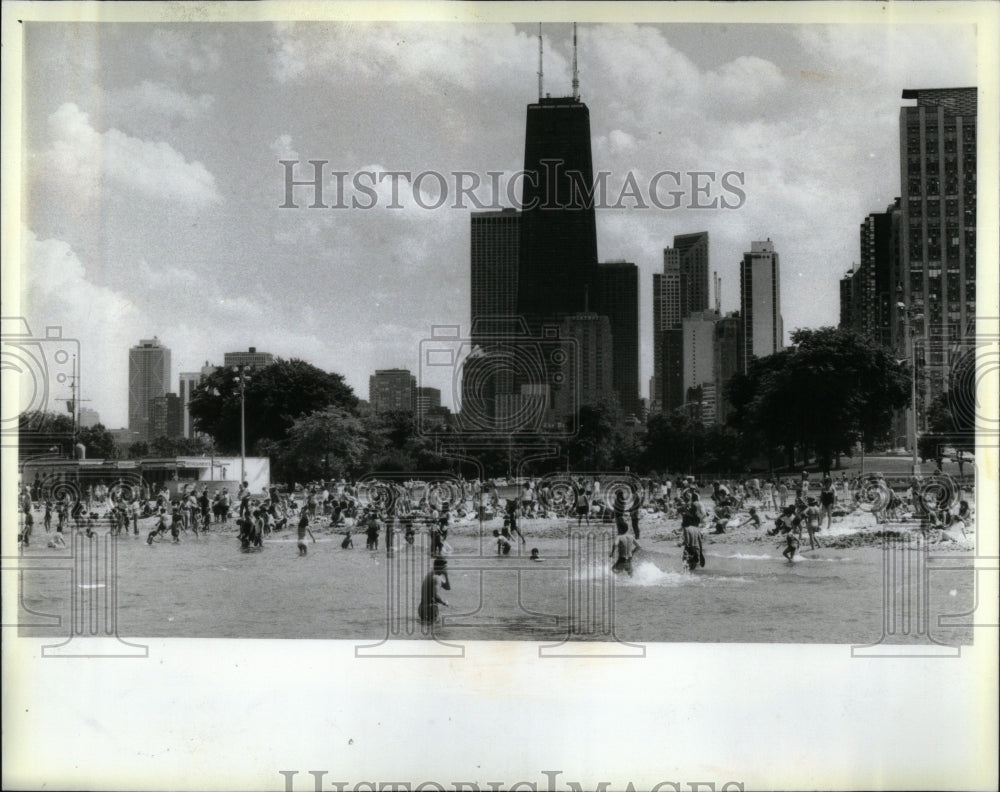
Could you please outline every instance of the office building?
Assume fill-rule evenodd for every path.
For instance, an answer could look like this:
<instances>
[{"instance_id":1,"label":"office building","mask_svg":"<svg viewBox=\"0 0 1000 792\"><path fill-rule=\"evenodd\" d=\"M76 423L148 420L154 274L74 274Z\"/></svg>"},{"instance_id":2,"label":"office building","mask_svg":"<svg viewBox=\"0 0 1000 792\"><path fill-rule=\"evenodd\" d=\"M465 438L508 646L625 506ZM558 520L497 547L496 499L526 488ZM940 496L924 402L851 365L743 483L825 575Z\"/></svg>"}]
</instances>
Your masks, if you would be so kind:
<instances>
[{"instance_id":1,"label":"office building","mask_svg":"<svg viewBox=\"0 0 1000 792\"><path fill-rule=\"evenodd\" d=\"M663 272L653 274L653 349L654 371L650 383L650 412L659 412L664 405L663 384L664 346L665 330L679 327L682 318L681 277L679 253L676 249L666 248L663 252Z\"/></svg>"},{"instance_id":2,"label":"office building","mask_svg":"<svg viewBox=\"0 0 1000 792\"><path fill-rule=\"evenodd\" d=\"M598 258L593 193L593 173L589 109L574 92L574 96L558 98L542 97L527 107L524 165L521 214L517 310L534 326L537 318L548 318L587 311L595 279Z\"/></svg>"},{"instance_id":3,"label":"office building","mask_svg":"<svg viewBox=\"0 0 1000 792\"><path fill-rule=\"evenodd\" d=\"M977 91L976 87L939 89L906 89L901 98L916 101L915 105L902 106L899 118L901 184L899 240L900 244L900 287L897 299L910 309L918 366L917 425L923 430L930 401L947 387L950 366L949 349L956 349L974 330L976 305ZM902 357L909 357L901 314L893 312L892 336Z\"/></svg>"},{"instance_id":4,"label":"office building","mask_svg":"<svg viewBox=\"0 0 1000 792\"><path fill-rule=\"evenodd\" d=\"M392 411L413 411L414 399L417 386L415 376L405 369L377 370L369 379L369 401L373 409L377 413Z\"/></svg>"},{"instance_id":5,"label":"office building","mask_svg":"<svg viewBox=\"0 0 1000 792\"><path fill-rule=\"evenodd\" d=\"M178 397L180 401L181 419L181 436L185 438L192 438L195 434L189 408L191 397L195 389L204 378L201 372L180 372L179 377Z\"/></svg>"},{"instance_id":6,"label":"office building","mask_svg":"<svg viewBox=\"0 0 1000 792\"><path fill-rule=\"evenodd\" d=\"M638 270L635 264L623 261L609 261L598 265L597 272L597 286L593 308L597 314L608 316L612 340L613 387L618 396L619 404L625 416L636 416L640 415L639 392L639 333Z\"/></svg>"},{"instance_id":7,"label":"office building","mask_svg":"<svg viewBox=\"0 0 1000 792\"><path fill-rule=\"evenodd\" d=\"M683 329L679 325L663 331L661 348L662 358L661 368L662 374L662 401L660 405L660 412L667 413L683 406L685 402L683 359Z\"/></svg>"},{"instance_id":8,"label":"office building","mask_svg":"<svg viewBox=\"0 0 1000 792\"><path fill-rule=\"evenodd\" d=\"M151 399L166 395L169 385L171 370L171 354L169 349L161 345L157 337L151 339L142 339L137 346L131 347L129 351L129 408L128 429L139 434L142 440L150 440L149 407Z\"/></svg>"},{"instance_id":9,"label":"office building","mask_svg":"<svg viewBox=\"0 0 1000 792\"><path fill-rule=\"evenodd\" d=\"M561 382L553 389L552 398L553 409L559 418L568 417L581 406L613 402L616 398L613 381L613 345L610 321L607 316L590 313L581 313L564 317L560 327L560 337L571 340L575 349L576 365L563 367Z\"/></svg>"},{"instance_id":10,"label":"office building","mask_svg":"<svg viewBox=\"0 0 1000 792\"><path fill-rule=\"evenodd\" d=\"M676 253L681 282L681 318L709 308L709 239L708 232L699 232L689 234L675 235L673 241L673 249Z\"/></svg>"},{"instance_id":11,"label":"office building","mask_svg":"<svg viewBox=\"0 0 1000 792\"><path fill-rule=\"evenodd\" d=\"M731 405L725 395L726 387L734 374L740 371L740 365L742 345L740 341L741 322L738 312L732 312L714 323L713 375L716 399L716 421L721 424L725 423L732 409Z\"/></svg>"},{"instance_id":12,"label":"office building","mask_svg":"<svg viewBox=\"0 0 1000 792\"><path fill-rule=\"evenodd\" d=\"M258 352L256 347L249 347L248 351L244 352L228 352L224 353L224 367L229 368L242 366L259 368L271 365L274 361L274 354L263 352Z\"/></svg>"},{"instance_id":13,"label":"office building","mask_svg":"<svg viewBox=\"0 0 1000 792\"><path fill-rule=\"evenodd\" d=\"M176 439L182 437L182 414L180 397L175 393L169 393L149 399L149 441L151 442L161 437Z\"/></svg>"},{"instance_id":14,"label":"office building","mask_svg":"<svg viewBox=\"0 0 1000 792\"><path fill-rule=\"evenodd\" d=\"M754 358L768 356L783 349L783 323L780 310L780 274L779 255L774 249L773 242L769 240L751 242L751 250L744 253L740 271L741 299L740 317L742 322L743 350L742 370L746 371Z\"/></svg>"}]
</instances>

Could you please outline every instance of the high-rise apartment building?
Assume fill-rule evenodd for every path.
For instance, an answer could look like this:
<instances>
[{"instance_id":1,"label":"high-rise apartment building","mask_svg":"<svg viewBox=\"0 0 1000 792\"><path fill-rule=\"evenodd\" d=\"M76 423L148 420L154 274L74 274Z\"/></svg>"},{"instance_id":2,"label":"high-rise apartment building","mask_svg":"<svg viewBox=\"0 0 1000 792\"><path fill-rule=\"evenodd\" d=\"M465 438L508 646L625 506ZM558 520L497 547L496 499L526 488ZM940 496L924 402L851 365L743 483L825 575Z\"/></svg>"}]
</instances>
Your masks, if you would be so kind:
<instances>
[{"instance_id":1,"label":"high-rise apartment building","mask_svg":"<svg viewBox=\"0 0 1000 792\"><path fill-rule=\"evenodd\" d=\"M518 272L521 215L518 210L508 208L497 211L475 212L471 214L471 319L474 327L479 319L490 316L512 316L517 314Z\"/></svg>"},{"instance_id":2,"label":"high-rise apartment building","mask_svg":"<svg viewBox=\"0 0 1000 792\"><path fill-rule=\"evenodd\" d=\"M151 339L143 339L129 350L129 410L128 429L139 434L142 440L150 440L149 408L150 402L153 398L164 396L168 391L171 369L171 354L169 349L161 345L157 337Z\"/></svg>"},{"instance_id":3,"label":"high-rise apartment building","mask_svg":"<svg viewBox=\"0 0 1000 792\"><path fill-rule=\"evenodd\" d=\"M774 250L773 242L769 239L765 241L753 241L749 252L744 253L740 271L742 332L744 345L742 367L745 372L753 358L771 355L783 349L783 323L780 310L780 278L779 255Z\"/></svg>"},{"instance_id":4,"label":"high-rise apartment building","mask_svg":"<svg viewBox=\"0 0 1000 792\"><path fill-rule=\"evenodd\" d=\"M181 421L181 437L190 438L195 435L189 409L192 394L194 390L203 380L203 375L199 372L180 372L179 377L178 397L180 401Z\"/></svg>"},{"instance_id":5,"label":"high-rise apartment building","mask_svg":"<svg viewBox=\"0 0 1000 792\"><path fill-rule=\"evenodd\" d=\"M625 416L638 416L640 412L639 389L639 333L638 270L635 264L623 261L610 261L597 265L597 286L591 308L597 313L608 317L612 339L612 353L613 387L618 396L619 404Z\"/></svg>"},{"instance_id":6,"label":"high-rise apartment building","mask_svg":"<svg viewBox=\"0 0 1000 792\"><path fill-rule=\"evenodd\" d=\"M899 220L900 216L899 199L884 212L869 214L860 226L859 238L860 262L856 268L846 274L840 283L841 315L840 327L853 329L879 344L890 346L892 342L893 315L896 311L896 285L898 277Z\"/></svg>"},{"instance_id":7,"label":"high-rise apartment building","mask_svg":"<svg viewBox=\"0 0 1000 792\"><path fill-rule=\"evenodd\" d=\"M376 413L391 411L413 411L414 397L417 388L415 376L408 370L402 369L377 370L369 379L369 402Z\"/></svg>"},{"instance_id":8,"label":"high-rise apartment building","mask_svg":"<svg viewBox=\"0 0 1000 792\"><path fill-rule=\"evenodd\" d=\"M676 249L666 248L663 252L663 273L653 273L653 349L654 371L650 383L650 412L657 412L663 409L664 402L663 387L664 343L664 333L669 329L679 327L682 316L681 283L681 275L679 253Z\"/></svg>"},{"instance_id":9,"label":"high-rise apartment building","mask_svg":"<svg viewBox=\"0 0 1000 792\"><path fill-rule=\"evenodd\" d=\"M263 352L258 352L256 347L249 347L247 352L228 352L224 353L224 366L228 368L243 366L259 368L271 365L274 361L274 354Z\"/></svg>"},{"instance_id":10,"label":"high-rise apartment building","mask_svg":"<svg viewBox=\"0 0 1000 792\"><path fill-rule=\"evenodd\" d=\"M924 426L930 401L947 387L950 364L948 351L974 330L976 302L977 91L976 87L939 89L906 89L901 98L916 101L916 105L902 106L899 117L901 182L900 221L900 287L897 299L909 308L918 364L918 424ZM892 317L894 339L903 356L907 356L901 316L896 312Z\"/></svg>"}]
</instances>

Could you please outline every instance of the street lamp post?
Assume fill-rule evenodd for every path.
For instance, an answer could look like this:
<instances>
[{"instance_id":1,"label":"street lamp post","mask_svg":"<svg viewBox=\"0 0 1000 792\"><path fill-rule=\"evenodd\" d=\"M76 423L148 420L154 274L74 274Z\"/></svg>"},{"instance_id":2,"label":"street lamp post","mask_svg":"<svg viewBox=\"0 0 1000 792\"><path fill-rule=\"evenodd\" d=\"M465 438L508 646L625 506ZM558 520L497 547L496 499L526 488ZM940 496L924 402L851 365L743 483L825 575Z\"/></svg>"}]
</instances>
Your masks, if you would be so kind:
<instances>
[{"instance_id":1,"label":"street lamp post","mask_svg":"<svg viewBox=\"0 0 1000 792\"><path fill-rule=\"evenodd\" d=\"M245 441L246 437L245 428L245 394L247 381L249 380L249 374L246 366L235 366L234 369L236 376L234 380L238 385L240 390L241 404L240 418L241 422L241 473L240 482L246 481L245 459L246 457L246 450Z\"/></svg>"}]
</instances>

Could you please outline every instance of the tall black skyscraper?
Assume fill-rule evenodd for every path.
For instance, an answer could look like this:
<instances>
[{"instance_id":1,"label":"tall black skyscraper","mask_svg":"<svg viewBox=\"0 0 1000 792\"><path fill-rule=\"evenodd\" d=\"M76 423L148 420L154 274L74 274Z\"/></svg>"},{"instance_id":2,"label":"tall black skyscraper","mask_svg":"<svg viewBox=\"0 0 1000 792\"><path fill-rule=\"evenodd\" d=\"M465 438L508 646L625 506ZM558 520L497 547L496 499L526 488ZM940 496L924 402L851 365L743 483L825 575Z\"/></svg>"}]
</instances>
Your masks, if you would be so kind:
<instances>
[{"instance_id":1,"label":"tall black skyscraper","mask_svg":"<svg viewBox=\"0 0 1000 792\"><path fill-rule=\"evenodd\" d=\"M625 415L639 416L639 321L638 298L638 271L635 264L622 261L615 261L598 264L596 290L591 302L592 309L597 313L608 317L612 336L612 357L613 387L618 396L619 403Z\"/></svg>"},{"instance_id":2,"label":"tall black skyscraper","mask_svg":"<svg viewBox=\"0 0 1000 792\"><path fill-rule=\"evenodd\" d=\"M527 107L525 150L518 283L518 312L534 324L536 319L585 312L593 298L597 266L596 224L593 203L587 196L593 189L593 178L589 110L577 97L541 98Z\"/></svg>"}]
</instances>

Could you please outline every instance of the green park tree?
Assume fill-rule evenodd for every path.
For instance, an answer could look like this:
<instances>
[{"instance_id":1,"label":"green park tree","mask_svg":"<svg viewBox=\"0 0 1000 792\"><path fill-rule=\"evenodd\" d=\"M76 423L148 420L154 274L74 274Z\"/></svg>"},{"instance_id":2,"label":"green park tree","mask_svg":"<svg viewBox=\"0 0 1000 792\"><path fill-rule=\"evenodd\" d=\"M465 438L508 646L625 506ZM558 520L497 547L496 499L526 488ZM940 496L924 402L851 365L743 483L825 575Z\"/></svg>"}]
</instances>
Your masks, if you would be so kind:
<instances>
[{"instance_id":1,"label":"green park tree","mask_svg":"<svg viewBox=\"0 0 1000 792\"><path fill-rule=\"evenodd\" d=\"M297 419L330 406L353 412L358 400L340 374L326 372L306 362L295 359L286 361L280 359L270 365L247 372L245 396L246 444L249 453L262 440L282 442ZM190 404L190 411L196 429L211 436L219 449L237 453L240 448L240 390L237 374L232 369L220 368L206 378L193 393Z\"/></svg>"}]
</instances>

